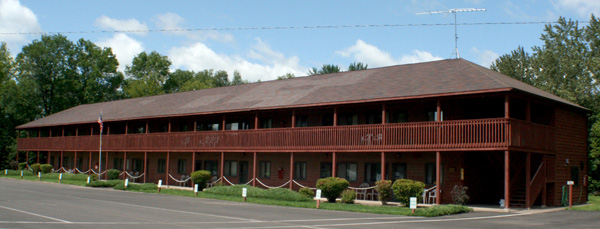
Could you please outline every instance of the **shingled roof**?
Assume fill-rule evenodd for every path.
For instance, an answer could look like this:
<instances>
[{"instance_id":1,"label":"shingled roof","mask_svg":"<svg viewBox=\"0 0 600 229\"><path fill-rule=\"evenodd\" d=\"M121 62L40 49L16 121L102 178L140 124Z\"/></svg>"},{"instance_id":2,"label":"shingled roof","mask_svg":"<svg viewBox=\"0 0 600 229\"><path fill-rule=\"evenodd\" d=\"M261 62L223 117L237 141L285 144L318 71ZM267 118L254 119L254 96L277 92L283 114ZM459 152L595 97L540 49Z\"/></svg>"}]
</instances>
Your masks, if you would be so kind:
<instances>
[{"instance_id":1,"label":"shingled roof","mask_svg":"<svg viewBox=\"0 0 600 229\"><path fill-rule=\"evenodd\" d=\"M101 109L104 121L111 121L158 117L241 111L261 110L310 106L322 104L329 104L396 99L419 96L434 96L439 94L472 93L480 93L486 91L518 90L582 109L585 108L521 82L463 59L452 59L420 63L377 68L372 69L311 76L249 84L200 90L92 104L80 105L22 125L18 129L37 127L96 122Z\"/></svg>"}]
</instances>

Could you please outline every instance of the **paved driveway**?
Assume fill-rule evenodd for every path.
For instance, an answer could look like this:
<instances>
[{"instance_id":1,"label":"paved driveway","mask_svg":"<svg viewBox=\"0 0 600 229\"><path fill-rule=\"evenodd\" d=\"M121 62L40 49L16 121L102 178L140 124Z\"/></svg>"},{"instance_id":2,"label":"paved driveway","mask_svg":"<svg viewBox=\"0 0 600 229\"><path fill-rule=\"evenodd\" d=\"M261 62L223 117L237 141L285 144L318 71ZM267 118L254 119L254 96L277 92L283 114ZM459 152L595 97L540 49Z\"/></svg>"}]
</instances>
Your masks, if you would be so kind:
<instances>
[{"instance_id":1,"label":"paved driveway","mask_svg":"<svg viewBox=\"0 0 600 229\"><path fill-rule=\"evenodd\" d=\"M0 228L183 228L366 228L502 228L529 227L598 228L600 224L600 212L563 211L538 214L515 214L480 212L432 218L356 213L262 205L195 198L128 192L109 189L90 188L39 182L15 180L0 178Z\"/></svg>"}]
</instances>

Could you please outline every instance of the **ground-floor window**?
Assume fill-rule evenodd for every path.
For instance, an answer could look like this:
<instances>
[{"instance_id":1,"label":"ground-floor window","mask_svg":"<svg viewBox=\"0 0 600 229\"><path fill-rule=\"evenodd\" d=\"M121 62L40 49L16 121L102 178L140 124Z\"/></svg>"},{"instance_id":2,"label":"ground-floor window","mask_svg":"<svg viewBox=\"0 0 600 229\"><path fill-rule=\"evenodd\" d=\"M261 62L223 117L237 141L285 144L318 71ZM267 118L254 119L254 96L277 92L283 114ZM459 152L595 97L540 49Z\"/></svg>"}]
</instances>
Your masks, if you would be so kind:
<instances>
[{"instance_id":1,"label":"ground-floor window","mask_svg":"<svg viewBox=\"0 0 600 229\"><path fill-rule=\"evenodd\" d=\"M330 162L321 162L320 169L320 178L332 177L332 163Z\"/></svg>"},{"instance_id":2,"label":"ground-floor window","mask_svg":"<svg viewBox=\"0 0 600 229\"><path fill-rule=\"evenodd\" d=\"M436 167L435 163L426 163L425 166L425 183L428 184L436 184ZM440 182L443 182L443 165L441 166L440 177Z\"/></svg>"},{"instance_id":3,"label":"ground-floor window","mask_svg":"<svg viewBox=\"0 0 600 229\"><path fill-rule=\"evenodd\" d=\"M63 167L68 168L72 167L71 166L71 158L67 156L63 158Z\"/></svg>"},{"instance_id":4,"label":"ground-floor window","mask_svg":"<svg viewBox=\"0 0 600 229\"><path fill-rule=\"evenodd\" d=\"M305 162L295 162L294 165L294 179L301 180L306 180L307 174L307 163Z\"/></svg>"},{"instance_id":5,"label":"ground-floor window","mask_svg":"<svg viewBox=\"0 0 600 229\"><path fill-rule=\"evenodd\" d=\"M407 177L407 168L406 163L393 163L392 166L392 181L394 181L398 179L406 179Z\"/></svg>"},{"instance_id":6,"label":"ground-floor window","mask_svg":"<svg viewBox=\"0 0 600 229\"><path fill-rule=\"evenodd\" d=\"M571 181L574 181L574 185L577 186L579 185L579 174L580 168L578 166L575 166L571 167Z\"/></svg>"},{"instance_id":7,"label":"ground-floor window","mask_svg":"<svg viewBox=\"0 0 600 229\"><path fill-rule=\"evenodd\" d=\"M337 166L337 176L341 178L343 178L349 181L350 182L356 182L357 180L357 167L358 169L357 163L350 163L347 162L343 163L338 163Z\"/></svg>"},{"instance_id":8,"label":"ground-floor window","mask_svg":"<svg viewBox=\"0 0 600 229\"><path fill-rule=\"evenodd\" d=\"M186 160L184 159L178 159L177 166L177 170L179 174L186 174L187 170L186 166L187 164L186 165Z\"/></svg>"},{"instance_id":9,"label":"ground-floor window","mask_svg":"<svg viewBox=\"0 0 600 229\"><path fill-rule=\"evenodd\" d=\"M225 161L224 168L224 175L227 176L237 176L238 161Z\"/></svg>"},{"instance_id":10,"label":"ground-floor window","mask_svg":"<svg viewBox=\"0 0 600 229\"><path fill-rule=\"evenodd\" d=\"M262 178L270 178L271 170L271 165L270 161L260 161L259 164L259 177Z\"/></svg>"},{"instance_id":11,"label":"ground-floor window","mask_svg":"<svg viewBox=\"0 0 600 229\"><path fill-rule=\"evenodd\" d=\"M365 163L365 182L375 182L381 179L381 164L379 163Z\"/></svg>"},{"instance_id":12,"label":"ground-floor window","mask_svg":"<svg viewBox=\"0 0 600 229\"><path fill-rule=\"evenodd\" d=\"M121 158L114 158L113 161L113 169L119 170L123 170L123 159Z\"/></svg>"},{"instance_id":13,"label":"ground-floor window","mask_svg":"<svg viewBox=\"0 0 600 229\"><path fill-rule=\"evenodd\" d=\"M143 168L143 160L139 158L136 158L132 159L132 171L137 172L142 172Z\"/></svg>"},{"instance_id":14,"label":"ground-floor window","mask_svg":"<svg viewBox=\"0 0 600 229\"><path fill-rule=\"evenodd\" d=\"M211 172L211 175L216 176L218 173L218 162L214 160L208 160L204 162L204 170Z\"/></svg>"},{"instance_id":15,"label":"ground-floor window","mask_svg":"<svg viewBox=\"0 0 600 229\"><path fill-rule=\"evenodd\" d=\"M166 161L165 159L158 159L157 164L157 173L165 173L165 169Z\"/></svg>"}]
</instances>

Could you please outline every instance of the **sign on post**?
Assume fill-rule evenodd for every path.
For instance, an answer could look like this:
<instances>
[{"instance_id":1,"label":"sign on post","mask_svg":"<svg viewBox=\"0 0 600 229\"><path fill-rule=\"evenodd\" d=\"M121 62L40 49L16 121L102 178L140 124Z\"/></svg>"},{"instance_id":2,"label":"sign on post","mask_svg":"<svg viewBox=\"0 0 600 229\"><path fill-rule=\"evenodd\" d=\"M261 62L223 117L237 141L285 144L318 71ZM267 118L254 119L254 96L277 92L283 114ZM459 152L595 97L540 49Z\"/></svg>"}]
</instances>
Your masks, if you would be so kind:
<instances>
[{"instance_id":1,"label":"sign on post","mask_svg":"<svg viewBox=\"0 0 600 229\"><path fill-rule=\"evenodd\" d=\"M315 197L317 200L317 204L316 208L318 209L320 207L321 191L322 190L318 189L316 191L316 197Z\"/></svg>"},{"instance_id":2,"label":"sign on post","mask_svg":"<svg viewBox=\"0 0 600 229\"><path fill-rule=\"evenodd\" d=\"M88 175L87 180L88 185L90 182L90 177Z\"/></svg>"},{"instance_id":3,"label":"sign on post","mask_svg":"<svg viewBox=\"0 0 600 229\"><path fill-rule=\"evenodd\" d=\"M8 169L5 169L5 175L9 174L8 173Z\"/></svg>"},{"instance_id":4,"label":"sign on post","mask_svg":"<svg viewBox=\"0 0 600 229\"><path fill-rule=\"evenodd\" d=\"M61 173L60 172L59 179L59 183L61 183L63 174Z\"/></svg>"},{"instance_id":5,"label":"sign on post","mask_svg":"<svg viewBox=\"0 0 600 229\"><path fill-rule=\"evenodd\" d=\"M242 191L242 193L243 201L246 202L247 192L247 188L243 188Z\"/></svg>"},{"instance_id":6,"label":"sign on post","mask_svg":"<svg viewBox=\"0 0 600 229\"><path fill-rule=\"evenodd\" d=\"M128 177L125 181L125 189L127 189L129 180Z\"/></svg>"},{"instance_id":7,"label":"sign on post","mask_svg":"<svg viewBox=\"0 0 600 229\"><path fill-rule=\"evenodd\" d=\"M22 180L23 178L23 171L21 171L21 175L20 176Z\"/></svg>"},{"instance_id":8,"label":"sign on post","mask_svg":"<svg viewBox=\"0 0 600 229\"><path fill-rule=\"evenodd\" d=\"M159 180L158 183L158 191L160 194L162 184L162 180Z\"/></svg>"},{"instance_id":9,"label":"sign on post","mask_svg":"<svg viewBox=\"0 0 600 229\"><path fill-rule=\"evenodd\" d=\"M195 184L194 187L194 191L196 197L198 194L198 184Z\"/></svg>"},{"instance_id":10,"label":"sign on post","mask_svg":"<svg viewBox=\"0 0 600 229\"><path fill-rule=\"evenodd\" d=\"M572 207L572 190L574 183L574 181L567 181L567 185L569 186L569 208L571 211Z\"/></svg>"},{"instance_id":11,"label":"sign on post","mask_svg":"<svg viewBox=\"0 0 600 229\"><path fill-rule=\"evenodd\" d=\"M41 181L41 172L38 172L38 181Z\"/></svg>"},{"instance_id":12,"label":"sign on post","mask_svg":"<svg viewBox=\"0 0 600 229\"><path fill-rule=\"evenodd\" d=\"M412 213L414 213L416 208L417 208L417 197L410 197L410 202L409 200L410 204L409 205L410 209L412 209Z\"/></svg>"}]
</instances>

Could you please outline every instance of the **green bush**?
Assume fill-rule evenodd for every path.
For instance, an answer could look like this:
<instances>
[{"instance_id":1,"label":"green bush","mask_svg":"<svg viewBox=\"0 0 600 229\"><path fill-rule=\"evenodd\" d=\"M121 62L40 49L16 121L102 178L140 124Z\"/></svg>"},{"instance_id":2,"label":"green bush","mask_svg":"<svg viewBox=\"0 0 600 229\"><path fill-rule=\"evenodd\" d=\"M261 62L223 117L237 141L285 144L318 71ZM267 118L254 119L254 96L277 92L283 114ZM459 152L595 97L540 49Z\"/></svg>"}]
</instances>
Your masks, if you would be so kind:
<instances>
[{"instance_id":1,"label":"green bush","mask_svg":"<svg viewBox=\"0 0 600 229\"><path fill-rule=\"evenodd\" d=\"M353 204L355 199L356 199L356 192L353 190L346 190L342 192L341 197L341 202L344 203L349 204Z\"/></svg>"},{"instance_id":2,"label":"green bush","mask_svg":"<svg viewBox=\"0 0 600 229\"><path fill-rule=\"evenodd\" d=\"M30 167L32 170L33 174L38 174L38 172L41 172L41 168L39 167L42 166L38 163L34 163L36 164L32 164Z\"/></svg>"},{"instance_id":3,"label":"green bush","mask_svg":"<svg viewBox=\"0 0 600 229\"><path fill-rule=\"evenodd\" d=\"M425 184L421 182L416 181L407 179L399 179L394 182L392 186L393 191L396 198L401 202L406 205L409 203L410 197L417 197L418 199L422 199L422 194L424 190Z\"/></svg>"},{"instance_id":4,"label":"green bush","mask_svg":"<svg viewBox=\"0 0 600 229\"><path fill-rule=\"evenodd\" d=\"M53 166L49 164L42 164L41 166L40 164L40 169L42 173L50 173L52 170Z\"/></svg>"},{"instance_id":5,"label":"green bush","mask_svg":"<svg viewBox=\"0 0 600 229\"><path fill-rule=\"evenodd\" d=\"M26 170L26 166L28 164L25 162L20 162L22 163L18 163L19 170Z\"/></svg>"},{"instance_id":6,"label":"green bush","mask_svg":"<svg viewBox=\"0 0 600 229\"><path fill-rule=\"evenodd\" d=\"M156 184L151 183L141 184L129 183L127 189L129 191L149 192L157 192L158 188ZM125 190L125 187L124 182L120 182L122 183L117 183L113 188L117 190Z\"/></svg>"},{"instance_id":7,"label":"green bush","mask_svg":"<svg viewBox=\"0 0 600 229\"><path fill-rule=\"evenodd\" d=\"M198 184L198 187L199 191L202 191L206 186L207 181L211 178L211 172L204 170L201 170L191 173L191 177L192 181L194 184Z\"/></svg>"},{"instance_id":8,"label":"green bush","mask_svg":"<svg viewBox=\"0 0 600 229\"><path fill-rule=\"evenodd\" d=\"M303 187L305 188L301 188L299 191L300 194L307 197L312 199L315 195L314 191L311 189L307 187Z\"/></svg>"},{"instance_id":9,"label":"green bush","mask_svg":"<svg viewBox=\"0 0 600 229\"><path fill-rule=\"evenodd\" d=\"M392 195L392 181L388 180L380 180L376 182L375 190L378 192L378 197L382 204L382 205L386 205L391 199Z\"/></svg>"},{"instance_id":10,"label":"green bush","mask_svg":"<svg viewBox=\"0 0 600 229\"><path fill-rule=\"evenodd\" d=\"M451 196L454 203L454 204L459 205L464 205L468 203L470 199L470 198L467 193L468 187L460 185L455 185L453 188L452 192L451 190Z\"/></svg>"},{"instance_id":11,"label":"green bush","mask_svg":"<svg viewBox=\"0 0 600 229\"><path fill-rule=\"evenodd\" d=\"M91 187L113 187L119 184L124 184L124 181L120 180L109 180L105 181L95 181L91 182L88 184L86 184L86 186Z\"/></svg>"},{"instance_id":12,"label":"green bush","mask_svg":"<svg viewBox=\"0 0 600 229\"><path fill-rule=\"evenodd\" d=\"M106 172L107 174L107 176L109 180L114 180L118 179L121 172L118 170L114 169L110 169Z\"/></svg>"},{"instance_id":13,"label":"green bush","mask_svg":"<svg viewBox=\"0 0 600 229\"><path fill-rule=\"evenodd\" d=\"M243 188L247 188L247 198L256 198L277 200L292 201L299 201L303 202L312 200L312 198L304 196L298 192L293 191L288 189L281 188L267 189L263 189L246 185L242 185L228 186L222 185L224 186L215 186L204 190L204 192L222 195L241 197Z\"/></svg>"},{"instance_id":14,"label":"green bush","mask_svg":"<svg viewBox=\"0 0 600 229\"><path fill-rule=\"evenodd\" d=\"M97 175L93 173L87 176L90 177L90 182L97 181L98 179L98 175Z\"/></svg>"},{"instance_id":15,"label":"green bush","mask_svg":"<svg viewBox=\"0 0 600 229\"><path fill-rule=\"evenodd\" d=\"M346 180L342 178L336 177L327 177L329 178L324 178L317 180L316 186L317 188L322 190L322 194L327 198L328 202L332 203L336 203L336 198L339 197L342 192L349 186L349 182Z\"/></svg>"},{"instance_id":16,"label":"green bush","mask_svg":"<svg viewBox=\"0 0 600 229\"><path fill-rule=\"evenodd\" d=\"M10 168L13 170L17 170L18 168L19 163L16 161L11 161L9 164Z\"/></svg>"}]
</instances>

